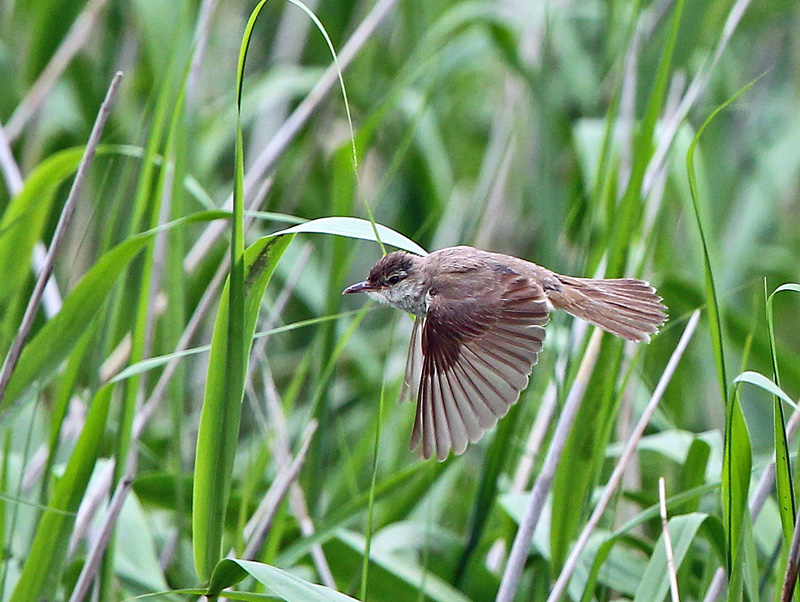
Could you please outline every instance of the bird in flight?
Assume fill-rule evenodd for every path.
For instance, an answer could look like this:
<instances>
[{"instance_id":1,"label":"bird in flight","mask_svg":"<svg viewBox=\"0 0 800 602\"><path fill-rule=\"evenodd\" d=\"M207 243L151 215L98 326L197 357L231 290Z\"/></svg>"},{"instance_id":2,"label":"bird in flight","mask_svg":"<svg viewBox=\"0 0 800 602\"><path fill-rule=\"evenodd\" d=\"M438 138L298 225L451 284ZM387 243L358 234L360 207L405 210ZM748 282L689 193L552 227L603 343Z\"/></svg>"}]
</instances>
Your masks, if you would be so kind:
<instances>
[{"instance_id":1,"label":"bird in flight","mask_svg":"<svg viewBox=\"0 0 800 602\"><path fill-rule=\"evenodd\" d=\"M667 318L667 309L649 282L632 278L593 279L564 276L533 263L512 256L461 246L440 249L424 257L397 250L384 256L372 267L366 280L344 289L344 294L361 292L415 315L401 396L418 401L410 446L412 450L421 445L424 459L435 454L440 462L446 459L451 449L458 455L464 452L469 442L476 442L505 415L528 384L528 378L542 348L550 311L554 306L626 340L647 342Z\"/></svg>"}]
</instances>

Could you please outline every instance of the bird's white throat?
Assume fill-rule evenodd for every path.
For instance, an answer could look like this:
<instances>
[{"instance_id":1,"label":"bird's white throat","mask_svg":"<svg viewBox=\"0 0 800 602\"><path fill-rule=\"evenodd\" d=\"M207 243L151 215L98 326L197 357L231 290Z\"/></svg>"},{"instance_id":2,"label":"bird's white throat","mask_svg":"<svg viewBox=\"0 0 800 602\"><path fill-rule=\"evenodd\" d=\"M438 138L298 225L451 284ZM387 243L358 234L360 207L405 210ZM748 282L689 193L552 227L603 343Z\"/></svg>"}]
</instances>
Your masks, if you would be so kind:
<instances>
[{"instance_id":1,"label":"bird's white throat","mask_svg":"<svg viewBox=\"0 0 800 602\"><path fill-rule=\"evenodd\" d=\"M425 316L430 300L426 285L409 278L393 286L386 288L367 292L369 296L383 303L386 303L400 309L417 316Z\"/></svg>"}]
</instances>

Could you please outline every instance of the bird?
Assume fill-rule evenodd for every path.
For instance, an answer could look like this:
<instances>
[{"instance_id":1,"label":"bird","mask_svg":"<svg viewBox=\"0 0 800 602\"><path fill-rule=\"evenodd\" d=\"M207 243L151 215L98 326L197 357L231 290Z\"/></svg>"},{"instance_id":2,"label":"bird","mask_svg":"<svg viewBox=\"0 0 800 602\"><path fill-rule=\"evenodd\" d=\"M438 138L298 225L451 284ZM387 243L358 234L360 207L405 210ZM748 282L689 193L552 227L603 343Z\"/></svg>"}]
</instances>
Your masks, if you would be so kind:
<instances>
[{"instance_id":1,"label":"bird","mask_svg":"<svg viewBox=\"0 0 800 602\"><path fill-rule=\"evenodd\" d=\"M415 316L400 399L417 400L410 450L420 447L425 460L435 455L439 461L445 461L451 452L460 456L470 443L475 443L505 415L528 385L529 377L541 351L551 310L555 307L628 341L647 342L667 320L667 308L654 288L646 281L632 278L596 279L565 276L520 258L461 245L440 249L424 256L397 250L385 255L372 267L366 280L347 287L342 294L363 293Z\"/></svg>"}]
</instances>

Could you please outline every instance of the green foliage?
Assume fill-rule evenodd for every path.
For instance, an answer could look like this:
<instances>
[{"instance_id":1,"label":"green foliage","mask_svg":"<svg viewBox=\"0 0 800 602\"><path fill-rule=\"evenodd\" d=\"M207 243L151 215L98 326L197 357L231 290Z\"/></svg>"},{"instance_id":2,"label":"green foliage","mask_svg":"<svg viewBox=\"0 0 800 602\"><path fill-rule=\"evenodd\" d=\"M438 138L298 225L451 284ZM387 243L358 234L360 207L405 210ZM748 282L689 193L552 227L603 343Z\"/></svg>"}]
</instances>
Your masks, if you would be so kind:
<instances>
[{"instance_id":1,"label":"green foliage","mask_svg":"<svg viewBox=\"0 0 800 602\"><path fill-rule=\"evenodd\" d=\"M50 240L108 82L122 68L123 84L54 272L59 296L40 311L0 405L0 601L69 600L90 567L95 599L224 597L233 600L493 601L511 543L563 403L586 353L588 332L563 315L553 314L544 350L520 401L489 435L446 463L422 462L407 450L414 404L397 404L411 321L341 291L393 247L417 253L465 243L523 257L563 273L650 279L670 309L670 320L649 345L631 346L605 335L531 546L516 600L546 600L694 309L706 316L671 378L624 481L577 561L564 597L574 600L665 600L669 570L658 508L657 479L666 477L669 526L681 600L704 600L719 570L727 573L728 599L777 599L783 583L797 510L794 425L800 386L799 297L797 264L800 242L797 175L800 171L796 7L789 2L750 3L739 21L731 2L504 3L448 0L218 3L201 19L201 2L138 1L127 3L66 2L0 3L0 348L4 359L34 287L33 247ZM111 492L129 471L133 488L101 542ZM293 486L285 478L307 424L320 423ZM51 82L35 83L66 39L76 52ZM775 482L761 511L756 485L774 458ZM270 521L252 556L244 553L264 516ZM80 18L93 20L78 38L68 31ZM540 409L554 406L553 417L539 425Z\"/></svg>"}]
</instances>

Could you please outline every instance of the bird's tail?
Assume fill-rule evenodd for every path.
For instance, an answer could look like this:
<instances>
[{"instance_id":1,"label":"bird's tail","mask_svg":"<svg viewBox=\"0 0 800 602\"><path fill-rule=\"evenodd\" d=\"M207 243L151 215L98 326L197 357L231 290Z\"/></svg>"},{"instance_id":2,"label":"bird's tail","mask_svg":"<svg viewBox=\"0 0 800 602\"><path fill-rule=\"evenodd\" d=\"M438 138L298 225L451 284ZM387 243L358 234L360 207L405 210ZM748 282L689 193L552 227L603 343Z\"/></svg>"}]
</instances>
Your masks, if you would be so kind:
<instances>
[{"instance_id":1,"label":"bird's tail","mask_svg":"<svg viewBox=\"0 0 800 602\"><path fill-rule=\"evenodd\" d=\"M667 317L667 309L653 287L648 282L632 278L614 279L598 279L578 278L558 275L559 289L547 291L547 296L554 306L622 338L633 341L649 341L652 334L656 333Z\"/></svg>"}]
</instances>

